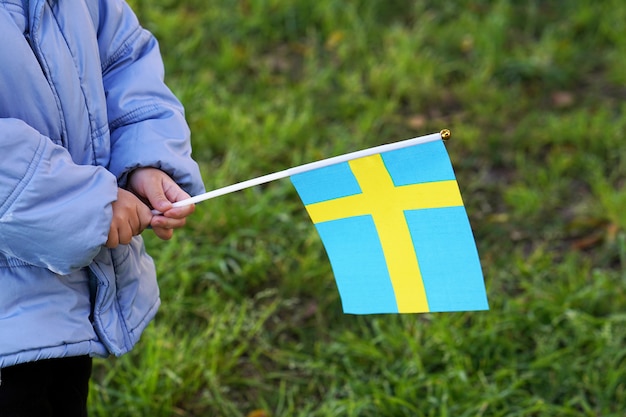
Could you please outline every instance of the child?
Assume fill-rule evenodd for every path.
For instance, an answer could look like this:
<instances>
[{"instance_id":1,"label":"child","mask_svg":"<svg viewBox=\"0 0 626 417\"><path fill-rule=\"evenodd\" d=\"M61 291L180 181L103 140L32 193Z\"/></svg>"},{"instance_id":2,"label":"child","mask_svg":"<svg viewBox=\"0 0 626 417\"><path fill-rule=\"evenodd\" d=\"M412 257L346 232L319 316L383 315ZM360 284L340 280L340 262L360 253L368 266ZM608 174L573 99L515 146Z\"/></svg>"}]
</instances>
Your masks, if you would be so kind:
<instances>
[{"instance_id":1,"label":"child","mask_svg":"<svg viewBox=\"0 0 626 417\"><path fill-rule=\"evenodd\" d=\"M189 134L181 105L163 83L163 67L156 40L140 26L125 0L0 0L0 412L0 416L85 416L92 356L123 355L135 345L146 325L152 320L160 303L154 265L146 252L140 235L149 225L161 239L170 239L174 229L182 227L194 206L172 208L172 203L204 191L197 165L191 158ZM152 207L163 215L152 215Z\"/></svg>"}]
</instances>

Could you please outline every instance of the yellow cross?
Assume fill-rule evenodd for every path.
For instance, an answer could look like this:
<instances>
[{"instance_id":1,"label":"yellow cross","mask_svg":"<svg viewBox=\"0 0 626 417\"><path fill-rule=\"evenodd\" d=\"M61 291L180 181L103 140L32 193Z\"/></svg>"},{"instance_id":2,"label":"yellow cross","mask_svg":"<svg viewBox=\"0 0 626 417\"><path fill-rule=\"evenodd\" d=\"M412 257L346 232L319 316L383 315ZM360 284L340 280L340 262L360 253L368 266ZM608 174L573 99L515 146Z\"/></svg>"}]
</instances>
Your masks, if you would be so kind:
<instances>
[{"instance_id":1,"label":"yellow cross","mask_svg":"<svg viewBox=\"0 0 626 417\"><path fill-rule=\"evenodd\" d=\"M423 282L408 226L404 214L405 210L462 206L463 204L457 182L453 180L399 186L395 186L385 166L381 156L377 154L348 162L358 182L362 192L358 194L307 205L306 208L313 222L317 223L356 216L371 215L379 236L396 299L399 313L429 312L429 310Z\"/></svg>"}]
</instances>

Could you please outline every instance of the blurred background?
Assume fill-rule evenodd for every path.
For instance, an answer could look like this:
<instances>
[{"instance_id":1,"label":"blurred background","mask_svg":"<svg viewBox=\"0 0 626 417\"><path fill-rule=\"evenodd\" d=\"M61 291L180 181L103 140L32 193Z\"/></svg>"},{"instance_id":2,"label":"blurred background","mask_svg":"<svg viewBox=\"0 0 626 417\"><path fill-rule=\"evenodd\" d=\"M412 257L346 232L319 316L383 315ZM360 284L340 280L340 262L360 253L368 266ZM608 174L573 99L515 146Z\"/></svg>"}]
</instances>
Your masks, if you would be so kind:
<instances>
[{"instance_id":1,"label":"blurred background","mask_svg":"<svg viewBox=\"0 0 626 417\"><path fill-rule=\"evenodd\" d=\"M89 408L94 416L215 416L238 417L327 416L623 416L626 409L626 144L623 138L626 126L626 2L615 0L527 1L503 0L416 1L388 0L131 0L141 23L159 39L166 66L166 81L185 106L197 160L209 190L331 156L448 129L453 133L447 144L480 252L491 310L486 312L357 316L344 315L329 264L319 238L289 180L281 180L199 204L187 227L165 243L146 233L147 244L158 265L163 303L159 314L131 355L96 361Z\"/></svg>"}]
</instances>

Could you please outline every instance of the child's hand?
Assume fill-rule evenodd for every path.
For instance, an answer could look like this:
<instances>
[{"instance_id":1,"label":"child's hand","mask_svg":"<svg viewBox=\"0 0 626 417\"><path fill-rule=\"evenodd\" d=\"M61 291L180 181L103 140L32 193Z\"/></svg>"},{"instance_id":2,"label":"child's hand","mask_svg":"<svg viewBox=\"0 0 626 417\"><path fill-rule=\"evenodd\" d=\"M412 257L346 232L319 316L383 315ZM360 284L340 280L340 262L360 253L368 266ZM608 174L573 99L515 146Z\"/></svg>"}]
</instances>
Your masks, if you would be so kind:
<instances>
[{"instance_id":1,"label":"child's hand","mask_svg":"<svg viewBox=\"0 0 626 417\"><path fill-rule=\"evenodd\" d=\"M144 199L155 209L163 214L153 216L150 224L158 237L165 240L171 239L174 229L180 228L185 225L187 216L194 212L195 208L193 204L182 207L173 208L172 203L191 197L177 185L167 174L160 170L155 168L141 168L134 171L131 175L128 182L130 190L140 197Z\"/></svg>"},{"instance_id":2,"label":"child's hand","mask_svg":"<svg viewBox=\"0 0 626 417\"><path fill-rule=\"evenodd\" d=\"M133 236L138 235L147 227L149 226L153 216L149 208L132 193L118 187L118 199L112 204L113 208L113 219L110 228L106 245L109 248L114 248L121 244L129 244Z\"/></svg>"}]
</instances>

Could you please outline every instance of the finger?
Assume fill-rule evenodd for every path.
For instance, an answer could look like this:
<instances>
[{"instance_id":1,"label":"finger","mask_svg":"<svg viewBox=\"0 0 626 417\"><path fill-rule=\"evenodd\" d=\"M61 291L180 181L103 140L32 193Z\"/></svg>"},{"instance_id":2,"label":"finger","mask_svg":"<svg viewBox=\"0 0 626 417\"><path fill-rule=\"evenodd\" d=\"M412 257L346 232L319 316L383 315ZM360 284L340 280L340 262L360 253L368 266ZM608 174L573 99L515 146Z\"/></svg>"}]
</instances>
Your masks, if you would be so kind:
<instances>
[{"instance_id":1,"label":"finger","mask_svg":"<svg viewBox=\"0 0 626 417\"><path fill-rule=\"evenodd\" d=\"M171 209L172 207L172 202L166 197L165 193L161 187L154 187L148 195L149 203L154 209L163 213Z\"/></svg>"},{"instance_id":2,"label":"finger","mask_svg":"<svg viewBox=\"0 0 626 417\"><path fill-rule=\"evenodd\" d=\"M154 216L150 225L154 228L172 229L176 229L184 227L186 223L186 218L170 218L163 216Z\"/></svg>"},{"instance_id":3,"label":"finger","mask_svg":"<svg viewBox=\"0 0 626 417\"><path fill-rule=\"evenodd\" d=\"M193 204L180 207L175 207L162 213L163 216L167 218L180 219L186 218L192 214L195 210L195 205Z\"/></svg>"},{"instance_id":4,"label":"finger","mask_svg":"<svg viewBox=\"0 0 626 417\"><path fill-rule=\"evenodd\" d=\"M172 238L174 230L172 229L165 228L159 227L153 227L153 231L157 236L158 237L163 240L168 240Z\"/></svg>"},{"instance_id":5,"label":"finger","mask_svg":"<svg viewBox=\"0 0 626 417\"><path fill-rule=\"evenodd\" d=\"M135 235L133 226L130 221L128 223L121 226L118 230L118 239L120 244L124 244L125 245L130 243L132 239L133 236Z\"/></svg>"},{"instance_id":6,"label":"finger","mask_svg":"<svg viewBox=\"0 0 626 417\"><path fill-rule=\"evenodd\" d=\"M137 221L138 221L137 230L133 230L134 234L137 235L141 233L148 227L151 225L153 217L154 217L149 207L143 204L136 207Z\"/></svg>"},{"instance_id":7,"label":"finger","mask_svg":"<svg viewBox=\"0 0 626 417\"><path fill-rule=\"evenodd\" d=\"M181 201L190 198L190 195L186 192L175 182L169 177L165 177L163 181L163 189L167 199L172 202Z\"/></svg>"},{"instance_id":8,"label":"finger","mask_svg":"<svg viewBox=\"0 0 626 417\"><path fill-rule=\"evenodd\" d=\"M119 240L118 236L117 229L112 227L109 232L108 238L106 242L106 247L112 249L118 246L119 244Z\"/></svg>"}]
</instances>

